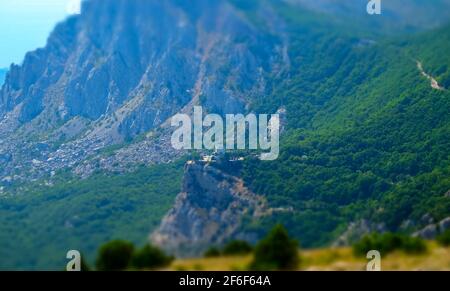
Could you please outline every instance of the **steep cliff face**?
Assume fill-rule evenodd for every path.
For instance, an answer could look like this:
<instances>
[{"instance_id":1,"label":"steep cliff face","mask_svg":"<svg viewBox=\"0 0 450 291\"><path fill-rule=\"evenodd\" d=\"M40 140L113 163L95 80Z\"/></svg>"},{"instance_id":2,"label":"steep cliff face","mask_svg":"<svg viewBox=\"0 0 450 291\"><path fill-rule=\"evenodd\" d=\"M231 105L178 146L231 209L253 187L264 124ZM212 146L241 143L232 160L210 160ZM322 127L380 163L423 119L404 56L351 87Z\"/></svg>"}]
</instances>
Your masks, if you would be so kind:
<instances>
[{"instance_id":1,"label":"steep cliff face","mask_svg":"<svg viewBox=\"0 0 450 291\"><path fill-rule=\"evenodd\" d=\"M182 189L177 198L174 206L162 221L160 227L151 235L151 239L154 243L171 252L182 256L199 255L212 245L220 246L225 242L233 238L239 238L253 242L258 239L257 234L239 231L243 218L256 219L268 213L264 199L248 190L240 179L224 172L211 165L197 162L186 165Z\"/></svg>"},{"instance_id":2,"label":"steep cliff face","mask_svg":"<svg viewBox=\"0 0 450 291\"><path fill-rule=\"evenodd\" d=\"M7 70L8 69L0 68L0 88L3 85L5 78Z\"/></svg>"},{"instance_id":3,"label":"steep cliff face","mask_svg":"<svg viewBox=\"0 0 450 291\"><path fill-rule=\"evenodd\" d=\"M264 96L270 84L270 75L279 73L289 64L283 49L286 45L280 37L273 37L262 31L227 1L194 0L189 2L176 0L163 1L149 0L91 0L85 2L81 15L73 17L58 25L51 35L45 48L28 53L22 66L12 65L0 94L0 156L8 156L9 164L1 164L0 178L10 175L15 167L28 168L28 173L47 173L62 168L78 165L89 156L99 163L94 157L98 151L110 145L132 140L136 137L157 129L169 118L180 111L189 111L192 105L201 104L211 112L220 113L245 112L248 102L255 96ZM137 163L148 163L165 154L155 154L159 148L167 148L167 144L146 139L142 144L119 154L116 160ZM80 167L79 172L89 172L96 164L91 163ZM147 149L151 154L146 155L137 150ZM135 160L138 155L144 160Z\"/></svg>"}]
</instances>

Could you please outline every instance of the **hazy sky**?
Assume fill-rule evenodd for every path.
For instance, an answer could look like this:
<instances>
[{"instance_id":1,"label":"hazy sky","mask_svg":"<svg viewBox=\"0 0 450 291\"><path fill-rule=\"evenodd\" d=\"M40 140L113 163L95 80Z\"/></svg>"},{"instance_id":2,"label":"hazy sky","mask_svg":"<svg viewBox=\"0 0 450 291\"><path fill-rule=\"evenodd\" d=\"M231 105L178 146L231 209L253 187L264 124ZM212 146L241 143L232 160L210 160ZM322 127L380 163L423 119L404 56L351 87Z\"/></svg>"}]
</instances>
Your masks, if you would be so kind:
<instances>
[{"instance_id":1,"label":"hazy sky","mask_svg":"<svg viewBox=\"0 0 450 291\"><path fill-rule=\"evenodd\" d=\"M76 7L80 0L0 0L0 68L7 67L12 63L20 64L22 62L26 52L45 46L47 38L54 27L56 23L65 19L69 14L73 13L73 7Z\"/></svg>"}]
</instances>

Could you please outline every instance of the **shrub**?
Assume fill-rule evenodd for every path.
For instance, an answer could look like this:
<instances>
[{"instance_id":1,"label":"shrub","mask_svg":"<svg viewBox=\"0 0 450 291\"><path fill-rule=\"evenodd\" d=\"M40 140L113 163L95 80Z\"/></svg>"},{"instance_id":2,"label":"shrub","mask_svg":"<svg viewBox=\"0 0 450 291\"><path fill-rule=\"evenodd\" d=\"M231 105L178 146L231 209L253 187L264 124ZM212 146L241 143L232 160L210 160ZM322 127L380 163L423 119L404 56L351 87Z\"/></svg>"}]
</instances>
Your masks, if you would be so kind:
<instances>
[{"instance_id":1,"label":"shrub","mask_svg":"<svg viewBox=\"0 0 450 291\"><path fill-rule=\"evenodd\" d=\"M448 230L437 236L437 242L441 245L446 247L450 246L450 230Z\"/></svg>"},{"instance_id":2,"label":"shrub","mask_svg":"<svg viewBox=\"0 0 450 291\"><path fill-rule=\"evenodd\" d=\"M258 243L255 249L254 259L250 266L250 269L255 270L289 270L297 268L300 260L298 253L298 242L290 238L285 228L280 225L276 225L266 237Z\"/></svg>"},{"instance_id":3,"label":"shrub","mask_svg":"<svg viewBox=\"0 0 450 291\"><path fill-rule=\"evenodd\" d=\"M364 237L358 242L353 245L353 251L356 256L364 256L371 250L377 250L383 255L390 253L397 250L401 250L407 253L412 253L417 254L422 253L426 251L426 246L425 242L421 239L399 234L388 233L382 234L378 234L374 233Z\"/></svg>"},{"instance_id":4,"label":"shrub","mask_svg":"<svg viewBox=\"0 0 450 291\"><path fill-rule=\"evenodd\" d=\"M209 258L215 257L219 257L221 254L220 250L218 248L214 247L210 247L204 254L204 257Z\"/></svg>"},{"instance_id":5,"label":"shrub","mask_svg":"<svg viewBox=\"0 0 450 291\"><path fill-rule=\"evenodd\" d=\"M105 244L99 249L98 255L96 263L97 270L102 271L117 271L126 269L129 265L131 260L134 248L132 243L120 240L116 240Z\"/></svg>"},{"instance_id":6,"label":"shrub","mask_svg":"<svg viewBox=\"0 0 450 291\"><path fill-rule=\"evenodd\" d=\"M253 249L251 245L248 242L239 240L233 240L235 241L231 241L225 245L225 246L222 253L225 255L243 255L251 253Z\"/></svg>"},{"instance_id":7,"label":"shrub","mask_svg":"<svg viewBox=\"0 0 450 291\"><path fill-rule=\"evenodd\" d=\"M132 257L132 266L138 269L154 269L163 267L167 266L175 259L171 256L166 255L166 253L160 249L152 245L148 244L141 249L135 252Z\"/></svg>"},{"instance_id":8,"label":"shrub","mask_svg":"<svg viewBox=\"0 0 450 291\"><path fill-rule=\"evenodd\" d=\"M353 252L355 256L365 256L369 250L378 250L378 245L375 243L379 240L376 238L377 234L372 234L374 235L367 235L361 238L361 240L353 244Z\"/></svg>"},{"instance_id":9,"label":"shrub","mask_svg":"<svg viewBox=\"0 0 450 291\"><path fill-rule=\"evenodd\" d=\"M403 243L402 250L409 254L420 254L425 253L427 249L425 241L423 239L416 237L406 237L406 238Z\"/></svg>"},{"instance_id":10,"label":"shrub","mask_svg":"<svg viewBox=\"0 0 450 291\"><path fill-rule=\"evenodd\" d=\"M81 255L81 271L86 272L92 271L91 270L91 269L87 262L85 260L83 255Z\"/></svg>"}]
</instances>

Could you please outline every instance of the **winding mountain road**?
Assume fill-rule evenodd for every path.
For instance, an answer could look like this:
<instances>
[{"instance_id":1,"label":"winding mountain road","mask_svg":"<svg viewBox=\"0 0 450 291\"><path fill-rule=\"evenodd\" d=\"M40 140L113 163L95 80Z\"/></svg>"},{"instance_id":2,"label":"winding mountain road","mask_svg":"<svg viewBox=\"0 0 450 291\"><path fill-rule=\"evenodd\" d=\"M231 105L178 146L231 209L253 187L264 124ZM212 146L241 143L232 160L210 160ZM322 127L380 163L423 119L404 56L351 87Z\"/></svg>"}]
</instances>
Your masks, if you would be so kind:
<instances>
[{"instance_id":1,"label":"winding mountain road","mask_svg":"<svg viewBox=\"0 0 450 291\"><path fill-rule=\"evenodd\" d=\"M423 76L424 76L431 81L431 86L433 89L440 90L445 90L445 88L440 86L436 79L434 78L430 75L426 73L423 67L422 62L418 61L415 62L417 62L417 66Z\"/></svg>"}]
</instances>

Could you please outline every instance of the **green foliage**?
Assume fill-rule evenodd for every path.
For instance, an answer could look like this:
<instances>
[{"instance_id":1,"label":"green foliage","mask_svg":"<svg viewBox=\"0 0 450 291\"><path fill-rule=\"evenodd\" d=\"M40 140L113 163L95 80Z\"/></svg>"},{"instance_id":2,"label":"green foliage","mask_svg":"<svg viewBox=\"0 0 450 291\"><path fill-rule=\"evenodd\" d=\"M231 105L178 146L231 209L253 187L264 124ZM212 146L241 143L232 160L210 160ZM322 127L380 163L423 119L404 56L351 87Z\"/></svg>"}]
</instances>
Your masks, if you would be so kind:
<instances>
[{"instance_id":1,"label":"green foliage","mask_svg":"<svg viewBox=\"0 0 450 291\"><path fill-rule=\"evenodd\" d=\"M47 186L36 183L18 189L16 194L1 199L0 207L0 269L22 269L58 270L67 263L65 255L70 248L80 250L88 263L93 264L98 246L115 238L126 238L137 245L143 245L150 232L158 226L162 218L171 207L177 194L180 190L184 161L180 161L172 164L154 166L147 168L143 167L127 174L114 174L98 173L84 180L80 180L68 175L60 175L54 178L54 186Z\"/></svg>"},{"instance_id":2,"label":"green foliage","mask_svg":"<svg viewBox=\"0 0 450 291\"><path fill-rule=\"evenodd\" d=\"M204 257L209 258L214 257L218 257L224 255L224 256L243 255L248 254L252 252L253 248L248 242L240 240L232 240L227 243L222 249L215 247L211 247L204 253Z\"/></svg>"},{"instance_id":3,"label":"green foliage","mask_svg":"<svg viewBox=\"0 0 450 291\"><path fill-rule=\"evenodd\" d=\"M228 242L224 247L222 252L225 256L236 255L245 255L250 253L253 251L253 247L247 242L242 240L235 240Z\"/></svg>"},{"instance_id":4,"label":"green foliage","mask_svg":"<svg viewBox=\"0 0 450 291\"><path fill-rule=\"evenodd\" d=\"M427 247L425 241L418 237L407 237L407 239L404 239L402 247L402 249L405 253L410 254L421 254L426 252L427 251Z\"/></svg>"},{"instance_id":5,"label":"green foliage","mask_svg":"<svg viewBox=\"0 0 450 291\"><path fill-rule=\"evenodd\" d=\"M206 258L210 258L217 257L221 256L221 251L216 247L211 247L204 253L204 257Z\"/></svg>"},{"instance_id":6,"label":"green foliage","mask_svg":"<svg viewBox=\"0 0 450 291\"><path fill-rule=\"evenodd\" d=\"M409 219L418 222L423 214L430 213L436 221L449 216L450 198L444 195L450 188L450 114L450 90L432 90L429 80L421 75L415 60L420 59L427 71L441 80L443 85L450 71L450 60L445 52L450 50L450 30L448 26L422 35L389 41L381 39L364 42L356 36L349 36L337 30L328 33L302 26L306 21L304 16L283 9L291 23L289 31L291 38L290 57L292 61L290 77L275 84L270 98L265 97L254 101L255 112L274 112L281 107L286 108L288 127L280 142L281 146L279 159L271 162L247 159L241 172L247 186L257 193L265 196L272 207L293 208L291 214L277 213L256 225L245 226L262 231L280 221L288 228L293 236L302 238L302 243L306 248L328 245L352 222L364 219L385 224L390 231L397 232L402 222Z\"/></svg>"},{"instance_id":7,"label":"green foliage","mask_svg":"<svg viewBox=\"0 0 450 291\"><path fill-rule=\"evenodd\" d=\"M446 247L450 246L450 230L447 230L441 234L437 236L437 242L441 245Z\"/></svg>"},{"instance_id":8,"label":"green foliage","mask_svg":"<svg viewBox=\"0 0 450 291\"><path fill-rule=\"evenodd\" d=\"M84 272L88 272L93 270L91 268L84 258L82 254L81 259L81 271Z\"/></svg>"},{"instance_id":9,"label":"green foliage","mask_svg":"<svg viewBox=\"0 0 450 291\"><path fill-rule=\"evenodd\" d=\"M132 258L132 266L140 270L149 270L164 267L170 265L174 258L165 254L165 252L158 248L147 243L142 249L135 251Z\"/></svg>"},{"instance_id":10,"label":"green foliage","mask_svg":"<svg viewBox=\"0 0 450 291\"><path fill-rule=\"evenodd\" d=\"M282 137L280 159L271 162L247 159L239 171L247 186L256 193L265 197L271 207L285 210L274 212L272 216L245 223L242 228L262 234L279 222L285 225L293 237L302 238L303 247L314 247L329 244L352 222L363 218L386 226L391 232L396 232L405 220L419 221L425 213L430 213L436 221L450 216L450 198L444 195L450 188L450 113L450 33L450 26L409 37L398 36L394 41L380 36L368 39L365 32L351 30L327 17L299 10L280 2L272 11L287 22L283 34L289 42L288 56L290 65L271 76L266 76L268 93L250 98L250 110L268 114L285 107L287 124ZM97 246L113 237L126 237L135 243L141 244L171 206L180 186L182 163L140 169L133 173L121 175L97 174L83 181L64 176L52 186L28 185L16 189L13 196L1 197L0 214L0 269L25 267L54 269L64 264L64 253L70 248L82 250L91 262ZM249 15L254 25L263 31L268 25L267 21L255 12L262 2L256 0L236 1L232 4ZM434 76L446 90L433 90L417 68L416 60L421 61L426 72ZM411 251L422 249L419 241L410 240L401 248ZM252 46L251 51L263 59L271 59L263 48ZM397 246L397 238L392 237L382 242L382 247L389 249ZM183 1L177 1L196 16L196 10ZM266 38L282 44L282 40L268 32Z\"/></svg>"},{"instance_id":11,"label":"green foliage","mask_svg":"<svg viewBox=\"0 0 450 291\"><path fill-rule=\"evenodd\" d=\"M119 271L133 268L139 270L150 270L168 266L173 261L173 257L166 255L166 253L157 247L147 244L142 249L135 249L133 243L121 240L115 240L105 244L99 248L96 263L96 267L98 271Z\"/></svg>"},{"instance_id":12,"label":"green foliage","mask_svg":"<svg viewBox=\"0 0 450 291\"><path fill-rule=\"evenodd\" d=\"M254 259L250 266L250 269L255 270L293 270L297 268L300 261L298 251L298 242L295 240L290 238L286 229L281 225L276 225L265 238L260 241L256 246L254 254Z\"/></svg>"},{"instance_id":13,"label":"green foliage","mask_svg":"<svg viewBox=\"0 0 450 291\"><path fill-rule=\"evenodd\" d=\"M129 242L119 240L115 240L105 244L100 248L96 262L96 266L97 270L102 271L119 271L124 270L128 268L133 254L134 248L133 244Z\"/></svg>"},{"instance_id":14,"label":"green foliage","mask_svg":"<svg viewBox=\"0 0 450 291\"><path fill-rule=\"evenodd\" d=\"M374 233L375 234L368 235L364 237L358 242L353 245L353 251L356 256L364 256L371 250L375 250L379 251L382 255L386 255L392 252L399 250L403 251L409 254L420 254L426 252L426 244L422 239L399 234L395 234L391 233L380 234Z\"/></svg>"},{"instance_id":15,"label":"green foliage","mask_svg":"<svg viewBox=\"0 0 450 291\"><path fill-rule=\"evenodd\" d=\"M222 253L225 255L243 255L248 254L252 252L253 248L248 242L240 240L235 240L228 242L224 247Z\"/></svg>"}]
</instances>

